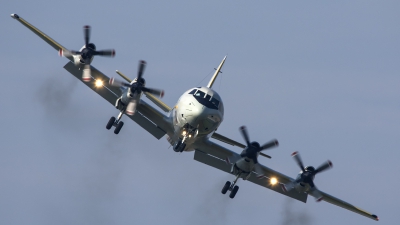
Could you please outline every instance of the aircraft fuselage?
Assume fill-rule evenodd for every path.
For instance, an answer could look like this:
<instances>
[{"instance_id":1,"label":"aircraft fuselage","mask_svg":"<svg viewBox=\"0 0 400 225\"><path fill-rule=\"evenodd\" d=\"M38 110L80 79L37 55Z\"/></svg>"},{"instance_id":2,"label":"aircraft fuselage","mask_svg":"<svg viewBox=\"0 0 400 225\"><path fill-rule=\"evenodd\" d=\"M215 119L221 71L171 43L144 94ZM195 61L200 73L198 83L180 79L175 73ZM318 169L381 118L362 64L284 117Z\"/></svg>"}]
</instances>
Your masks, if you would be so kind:
<instances>
[{"instance_id":1,"label":"aircraft fuselage","mask_svg":"<svg viewBox=\"0 0 400 225\"><path fill-rule=\"evenodd\" d=\"M199 87L197 88L193 88L185 92L179 99L177 103L171 112L170 117L172 118L174 129L174 133L171 139L175 142L182 140L185 142L186 146L184 151L189 151L193 150L192 144L194 143L197 138L204 138L204 137L212 134L219 126L223 120L224 110L223 104L221 99L217 92L207 87Z\"/></svg>"}]
</instances>

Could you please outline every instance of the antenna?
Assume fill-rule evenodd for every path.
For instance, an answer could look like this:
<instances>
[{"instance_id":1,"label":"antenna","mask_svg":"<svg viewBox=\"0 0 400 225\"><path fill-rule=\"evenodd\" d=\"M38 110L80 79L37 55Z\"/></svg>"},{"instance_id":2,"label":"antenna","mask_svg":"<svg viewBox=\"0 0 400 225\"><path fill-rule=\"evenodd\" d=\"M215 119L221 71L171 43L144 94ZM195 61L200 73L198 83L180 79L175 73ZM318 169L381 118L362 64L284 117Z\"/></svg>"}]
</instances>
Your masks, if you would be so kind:
<instances>
[{"instance_id":1,"label":"antenna","mask_svg":"<svg viewBox=\"0 0 400 225\"><path fill-rule=\"evenodd\" d=\"M213 76L209 82L207 86L209 88L211 88L214 83L214 82L217 77L219 73L223 73L220 71L225 61L227 56L225 56L220 64L216 70Z\"/></svg>"}]
</instances>

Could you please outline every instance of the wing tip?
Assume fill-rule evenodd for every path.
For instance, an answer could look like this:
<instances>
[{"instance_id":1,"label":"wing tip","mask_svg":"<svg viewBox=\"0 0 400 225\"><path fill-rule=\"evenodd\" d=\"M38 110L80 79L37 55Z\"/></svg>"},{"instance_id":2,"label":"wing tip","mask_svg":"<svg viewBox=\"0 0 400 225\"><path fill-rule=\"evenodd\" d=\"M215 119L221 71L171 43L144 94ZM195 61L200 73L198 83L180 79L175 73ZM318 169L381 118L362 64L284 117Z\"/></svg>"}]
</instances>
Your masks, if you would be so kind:
<instances>
[{"instance_id":1,"label":"wing tip","mask_svg":"<svg viewBox=\"0 0 400 225\"><path fill-rule=\"evenodd\" d=\"M377 215L373 214L372 217L377 221L379 221L379 217Z\"/></svg>"},{"instance_id":2,"label":"wing tip","mask_svg":"<svg viewBox=\"0 0 400 225\"><path fill-rule=\"evenodd\" d=\"M11 17L15 19L19 19L19 16L16 14L11 14Z\"/></svg>"}]
</instances>

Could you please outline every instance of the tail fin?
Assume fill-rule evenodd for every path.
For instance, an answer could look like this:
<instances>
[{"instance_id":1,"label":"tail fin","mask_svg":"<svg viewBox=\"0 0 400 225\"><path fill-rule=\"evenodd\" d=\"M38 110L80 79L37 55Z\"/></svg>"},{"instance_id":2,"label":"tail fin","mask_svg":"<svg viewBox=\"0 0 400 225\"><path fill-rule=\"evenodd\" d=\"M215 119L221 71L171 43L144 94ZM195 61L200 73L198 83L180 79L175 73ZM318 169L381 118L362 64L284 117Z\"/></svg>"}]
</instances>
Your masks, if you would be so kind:
<instances>
[{"instance_id":1,"label":"tail fin","mask_svg":"<svg viewBox=\"0 0 400 225\"><path fill-rule=\"evenodd\" d=\"M209 88L211 88L213 84L219 73L221 73L220 71L226 59L226 56L225 56L220 64L216 70L213 76L209 82L207 86Z\"/></svg>"}]
</instances>

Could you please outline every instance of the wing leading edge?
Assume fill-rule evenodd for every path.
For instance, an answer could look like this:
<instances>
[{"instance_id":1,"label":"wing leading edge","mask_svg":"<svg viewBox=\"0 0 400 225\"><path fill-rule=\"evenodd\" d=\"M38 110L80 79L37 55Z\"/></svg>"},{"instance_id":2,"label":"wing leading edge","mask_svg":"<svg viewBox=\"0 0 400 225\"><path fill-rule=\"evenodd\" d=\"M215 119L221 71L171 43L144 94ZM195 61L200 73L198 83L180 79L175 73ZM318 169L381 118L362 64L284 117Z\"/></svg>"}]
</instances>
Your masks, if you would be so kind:
<instances>
[{"instance_id":1,"label":"wing leading edge","mask_svg":"<svg viewBox=\"0 0 400 225\"><path fill-rule=\"evenodd\" d=\"M38 36L59 52L61 50L66 50L66 48L51 38L47 35L31 24L18 15L16 14L11 14L11 17L15 19L21 23L23 25L29 29ZM73 61L73 57L71 56L66 57L71 61Z\"/></svg>"}]
</instances>

